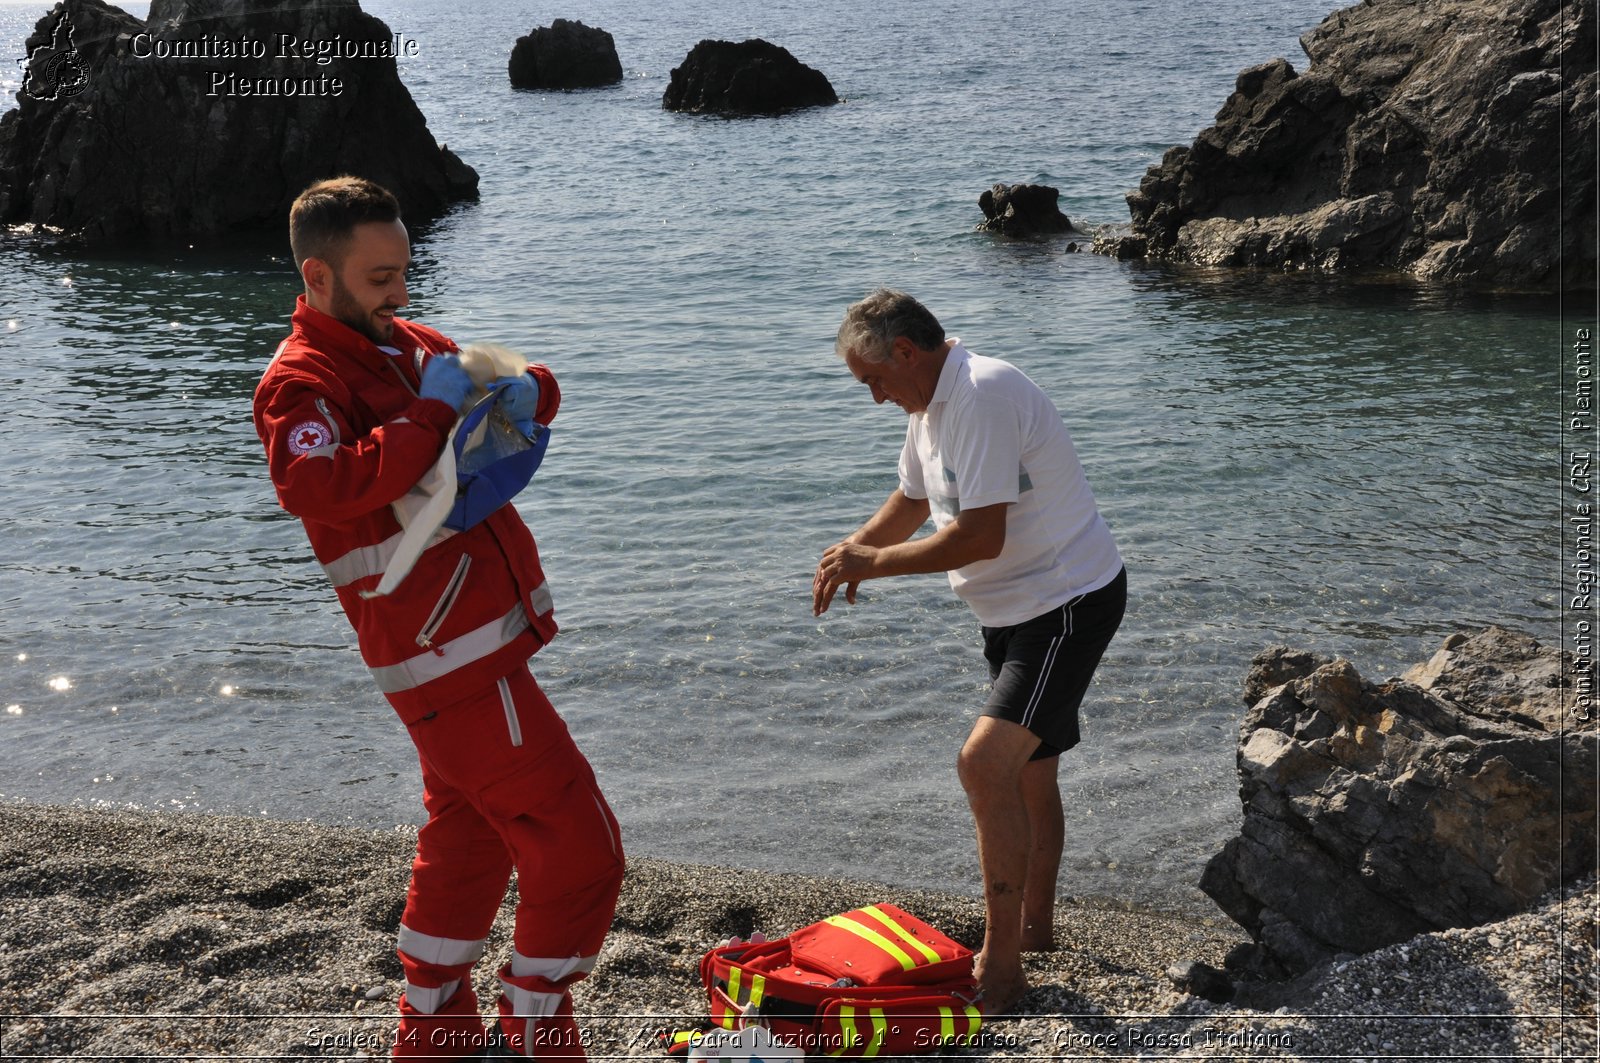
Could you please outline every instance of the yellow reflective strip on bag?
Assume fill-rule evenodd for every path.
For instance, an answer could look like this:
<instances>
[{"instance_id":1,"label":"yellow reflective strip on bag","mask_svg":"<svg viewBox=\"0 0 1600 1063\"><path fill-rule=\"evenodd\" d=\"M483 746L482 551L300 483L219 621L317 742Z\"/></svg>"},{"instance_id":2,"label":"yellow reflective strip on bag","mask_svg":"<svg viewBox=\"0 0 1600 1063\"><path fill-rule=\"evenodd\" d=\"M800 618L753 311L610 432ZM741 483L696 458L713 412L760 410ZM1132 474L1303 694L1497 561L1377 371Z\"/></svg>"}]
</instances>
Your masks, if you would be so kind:
<instances>
[{"instance_id":1,"label":"yellow reflective strip on bag","mask_svg":"<svg viewBox=\"0 0 1600 1063\"><path fill-rule=\"evenodd\" d=\"M910 971L918 965L909 955L881 934L842 916L834 916L826 919L825 923L847 931L877 946L899 963L903 970Z\"/></svg>"},{"instance_id":2,"label":"yellow reflective strip on bag","mask_svg":"<svg viewBox=\"0 0 1600 1063\"><path fill-rule=\"evenodd\" d=\"M955 1036L953 1009L949 1007L939 1007L940 1021L940 1035L939 1039L941 1043L953 1041Z\"/></svg>"},{"instance_id":3,"label":"yellow reflective strip on bag","mask_svg":"<svg viewBox=\"0 0 1600 1063\"><path fill-rule=\"evenodd\" d=\"M883 1008L873 1008L870 1012L873 1029L872 1040L862 1054L867 1057L876 1056L885 1042L886 1036L886 1023Z\"/></svg>"},{"instance_id":4,"label":"yellow reflective strip on bag","mask_svg":"<svg viewBox=\"0 0 1600 1063\"><path fill-rule=\"evenodd\" d=\"M751 983L748 1004L759 1007L764 996L765 977L754 973L751 977Z\"/></svg>"},{"instance_id":5,"label":"yellow reflective strip on bag","mask_svg":"<svg viewBox=\"0 0 1600 1063\"><path fill-rule=\"evenodd\" d=\"M829 1055L840 1056L846 1053L858 1039L857 1033L854 1022L854 1007L850 1005L842 1005L838 1013L841 1032L841 1041L838 1048L828 1053Z\"/></svg>"},{"instance_id":6,"label":"yellow reflective strip on bag","mask_svg":"<svg viewBox=\"0 0 1600 1063\"><path fill-rule=\"evenodd\" d=\"M730 1000L737 1004L745 1002L740 1000L741 974L740 968L730 967L728 978L728 996Z\"/></svg>"},{"instance_id":7,"label":"yellow reflective strip on bag","mask_svg":"<svg viewBox=\"0 0 1600 1063\"><path fill-rule=\"evenodd\" d=\"M929 946L884 913L876 906L866 906L859 911L870 916L920 952L931 965L941 962L941 957Z\"/></svg>"},{"instance_id":8,"label":"yellow reflective strip on bag","mask_svg":"<svg viewBox=\"0 0 1600 1063\"><path fill-rule=\"evenodd\" d=\"M969 1031L964 1041L970 1042L978 1035L982 1025L982 1012L976 1007L968 1004L965 1009L969 1020Z\"/></svg>"}]
</instances>

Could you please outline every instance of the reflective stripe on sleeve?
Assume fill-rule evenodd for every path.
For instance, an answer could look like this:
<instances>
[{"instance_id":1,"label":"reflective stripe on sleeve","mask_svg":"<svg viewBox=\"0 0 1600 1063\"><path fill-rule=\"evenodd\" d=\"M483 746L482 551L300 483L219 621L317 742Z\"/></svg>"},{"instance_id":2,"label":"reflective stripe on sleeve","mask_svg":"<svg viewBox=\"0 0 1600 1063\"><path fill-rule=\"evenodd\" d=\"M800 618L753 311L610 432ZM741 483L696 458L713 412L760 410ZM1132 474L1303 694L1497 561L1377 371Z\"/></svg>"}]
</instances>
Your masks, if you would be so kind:
<instances>
[{"instance_id":1,"label":"reflective stripe on sleeve","mask_svg":"<svg viewBox=\"0 0 1600 1063\"><path fill-rule=\"evenodd\" d=\"M369 668L382 693L391 694L414 689L477 661L508 645L531 626L526 612L519 602L505 615L404 661L391 665Z\"/></svg>"},{"instance_id":2,"label":"reflective stripe on sleeve","mask_svg":"<svg viewBox=\"0 0 1600 1063\"><path fill-rule=\"evenodd\" d=\"M530 602L536 615L542 615L550 612L554 609L553 596L548 587L548 582L543 582L530 593Z\"/></svg>"},{"instance_id":3,"label":"reflective stripe on sleeve","mask_svg":"<svg viewBox=\"0 0 1600 1063\"><path fill-rule=\"evenodd\" d=\"M422 933L401 923L398 934L397 948L410 958L426 963L448 966L476 962L484 953L486 939L471 940L446 938Z\"/></svg>"}]
</instances>

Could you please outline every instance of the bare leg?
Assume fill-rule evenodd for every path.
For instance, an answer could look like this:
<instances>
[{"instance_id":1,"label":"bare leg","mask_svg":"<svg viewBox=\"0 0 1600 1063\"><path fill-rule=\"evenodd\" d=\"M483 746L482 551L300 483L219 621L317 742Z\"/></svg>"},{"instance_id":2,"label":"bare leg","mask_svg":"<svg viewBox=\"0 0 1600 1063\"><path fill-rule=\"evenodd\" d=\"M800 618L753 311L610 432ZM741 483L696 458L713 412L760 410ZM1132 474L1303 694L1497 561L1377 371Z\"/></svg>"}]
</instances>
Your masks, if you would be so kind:
<instances>
[{"instance_id":1,"label":"bare leg","mask_svg":"<svg viewBox=\"0 0 1600 1063\"><path fill-rule=\"evenodd\" d=\"M1024 893L1032 840L1022 782L1023 769L1040 740L1019 725L991 717L980 717L959 755L958 770L974 816L985 889L986 922L984 946L976 961L975 972L983 997L984 1013L991 1016L1007 1013L1028 989L1021 961L1021 931Z\"/></svg>"},{"instance_id":2,"label":"bare leg","mask_svg":"<svg viewBox=\"0 0 1600 1063\"><path fill-rule=\"evenodd\" d=\"M1049 951L1054 948L1053 921L1057 883L1064 838L1063 812L1057 777L1058 756L1028 762L1021 773L1021 787L1031 833L1031 847L1023 897L1021 932L1022 951Z\"/></svg>"}]
</instances>

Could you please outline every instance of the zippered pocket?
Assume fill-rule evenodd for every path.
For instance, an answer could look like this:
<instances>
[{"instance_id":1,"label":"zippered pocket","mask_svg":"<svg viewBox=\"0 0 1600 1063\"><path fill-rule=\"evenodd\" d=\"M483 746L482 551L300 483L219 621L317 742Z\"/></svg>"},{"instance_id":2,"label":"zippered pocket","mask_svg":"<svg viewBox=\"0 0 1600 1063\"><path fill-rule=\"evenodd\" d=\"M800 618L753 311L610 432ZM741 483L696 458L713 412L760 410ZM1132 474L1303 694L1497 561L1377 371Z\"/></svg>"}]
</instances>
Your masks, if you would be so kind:
<instances>
[{"instance_id":1,"label":"zippered pocket","mask_svg":"<svg viewBox=\"0 0 1600 1063\"><path fill-rule=\"evenodd\" d=\"M523 740L520 724L516 712L515 704L506 679L501 677L497 682L507 726L508 736L512 747L521 747Z\"/></svg>"},{"instance_id":2,"label":"zippered pocket","mask_svg":"<svg viewBox=\"0 0 1600 1063\"><path fill-rule=\"evenodd\" d=\"M462 591L471 561L470 555L463 553L453 574L425 624L416 637L416 642L420 647L431 650L439 656L443 656L443 650L433 644L433 637L439 630Z\"/></svg>"},{"instance_id":3,"label":"zippered pocket","mask_svg":"<svg viewBox=\"0 0 1600 1063\"><path fill-rule=\"evenodd\" d=\"M326 421L333 437L332 442L335 446L341 445L341 439L338 424L331 414L325 399L319 396L315 401L315 405Z\"/></svg>"}]
</instances>

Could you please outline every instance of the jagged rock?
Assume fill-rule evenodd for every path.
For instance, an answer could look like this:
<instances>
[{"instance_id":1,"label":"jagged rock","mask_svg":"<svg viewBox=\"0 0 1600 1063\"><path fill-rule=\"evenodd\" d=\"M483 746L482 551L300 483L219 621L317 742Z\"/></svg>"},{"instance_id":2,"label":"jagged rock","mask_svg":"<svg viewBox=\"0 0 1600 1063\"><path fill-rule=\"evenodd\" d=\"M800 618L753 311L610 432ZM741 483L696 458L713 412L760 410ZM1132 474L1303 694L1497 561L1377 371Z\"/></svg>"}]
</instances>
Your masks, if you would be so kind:
<instances>
[{"instance_id":1,"label":"jagged rock","mask_svg":"<svg viewBox=\"0 0 1600 1063\"><path fill-rule=\"evenodd\" d=\"M1225 973L1208 964L1197 960L1171 965L1165 974L1178 990L1217 1003L1226 1003L1232 1000L1235 986Z\"/></svg>"},{"instance_id":2,"label":"jagged rock","mask_svg":"<svg viewBox=\"0 0 1600 1063\"><path fill-rule=\"evenodd\" d=\"M602 29L587 26L581 21L555 19L549 27L536 28L516 41L509 62L510 83L517 88L565 89L595 87L614 84L622 81L622 68L612 35Z\"/></svg>"},{"instance_id":3,"label":"jagged rock","mask_svg":"<svg viewBox=\"0 0 1600 1063\"><path fill-rule=\"evenodd\" d=\"M1431 661L1382 686L1365 683L1350 663L1276 649L1258 658L1246 688L1263 693L1244 716L1237 759L1245 817L1241 833L1210 861L1199 884L1254 940L1229 958L1230 972L1252 978L1291 976L1340 954L1365 952L1427 931L1483 924L1524 909L1549 889L1596 870L1595 721L1572 718L1560 727L1559 700L1579 682L1592 682L1594 665L1546 648L1527 636L1492 628L1471 637L1454 636Z\"/></svg>"},{"instance_id":4,"label":"jagged rock","mask_svg":"<svg viewBox=\"0 0 1600 1063\"><path fill-rule=\"evenodd\" d=\"M838 98L825 75L799 62L788 50L758 38L739 42L702 40L689 52L683 64L671 71L670 83L663 96L664 110L733 115L770 115L806 107L837 104Z\"/></svg>"},{"instance_id":5,"label":"jagged rock","mask_svg":"<svg viewBox=\"0 0 1600 1063\"><path fill-rule=\"evenodd\" d=\"M1090 250L1094 253L1105 255L1122 260L1142 259L1149 256L1148 243L1147 238L1131 233L1131 225L1102 225L1095 230Z\"/></svg>"},{"instance_id":6,"label":"jagged rock","mask_svg":"<svg viewBox=\"0 0 1600 1063\"><path fill-rule=\"evenodd\" d=\"M1331 15L1300 40L1310 66L1300 75L1282 58L1244 70L1215 120L1189 147L1172 147L1128 197L1134 232L1149 255L1210 265L1347 270L1402 270L1421 278L1520 289L1593 288L1596 283L1596 0L1512 0L1491 4L1470 0L1369 0ZM1122 241L1112 237L1097 249L1124 258Z\"/></svg>"},{"instance_id":7,"label":"jagged rock","mask_svg":"<svg viewBox=\"0 0 1600 1063\"><path fill-rule=\"evenodd\" d=\"M435 140L399 77L395 55L406 55L407 42L351 0L309 0L279 7L238 0L153 0L145 22L99 0L64 0L39 21L27 42L29 69L18 107L0 118L0 223L50 227L86 241L144 238L191 238L252 229L282 230L293 198L314 180L349 172L370 178L394 191L409 219L438 213L453 200L475 196L478 174ZM333 54L343 48L366 49L362 56ZM63 68L63 53L76 58ZM280 33L294 41L286 50Z\"/></svg>"},{"instance_id":8,"label":"jagged rock","mask_svg":"<svg viewBox=\"0 0 1600 1063\"><path fill-rule=\"evenodd\" d=\"M1433 658L1406 671L1401 678L1481 716L1555 732L1565 726L1578 726L1582 723L1574 718L1564 718L1563 713L1571 691L1563 674L1561 656L1553 651L1542 651L1538 643L1527 635L1492 626L1472 638L1460 633L1449 638Z\"/></svg>"},{"instance_id":9,"label":"jagged rock","mask_svg":"<svg viewBox=\"0 0 1600 1063\"><path fill-rule=\"evenodd\" d=\"M1077 231L1070 220L1058 207L1059 192L1056 188L1041 185L997 183L980 195L978 204L987 219L976 227L980 230L998 232L1008 236L1025 237Z\"/></svg>"},{"instance_id":10,"label":"jagged rock","mask_svg":"<svg viewBox=\"0 0 1600 1063\"><path fill-rule=\"evenodd\" d=\"M1307 676L1321 666L1332 663L1334 658L1312 651L1297 650L1286 646L1272 646L1252 658L1252 665L1244 683L1244 698L1246 707L1253 705L1273 689L1292 680Z\"/></svg>"}]
</instances>

